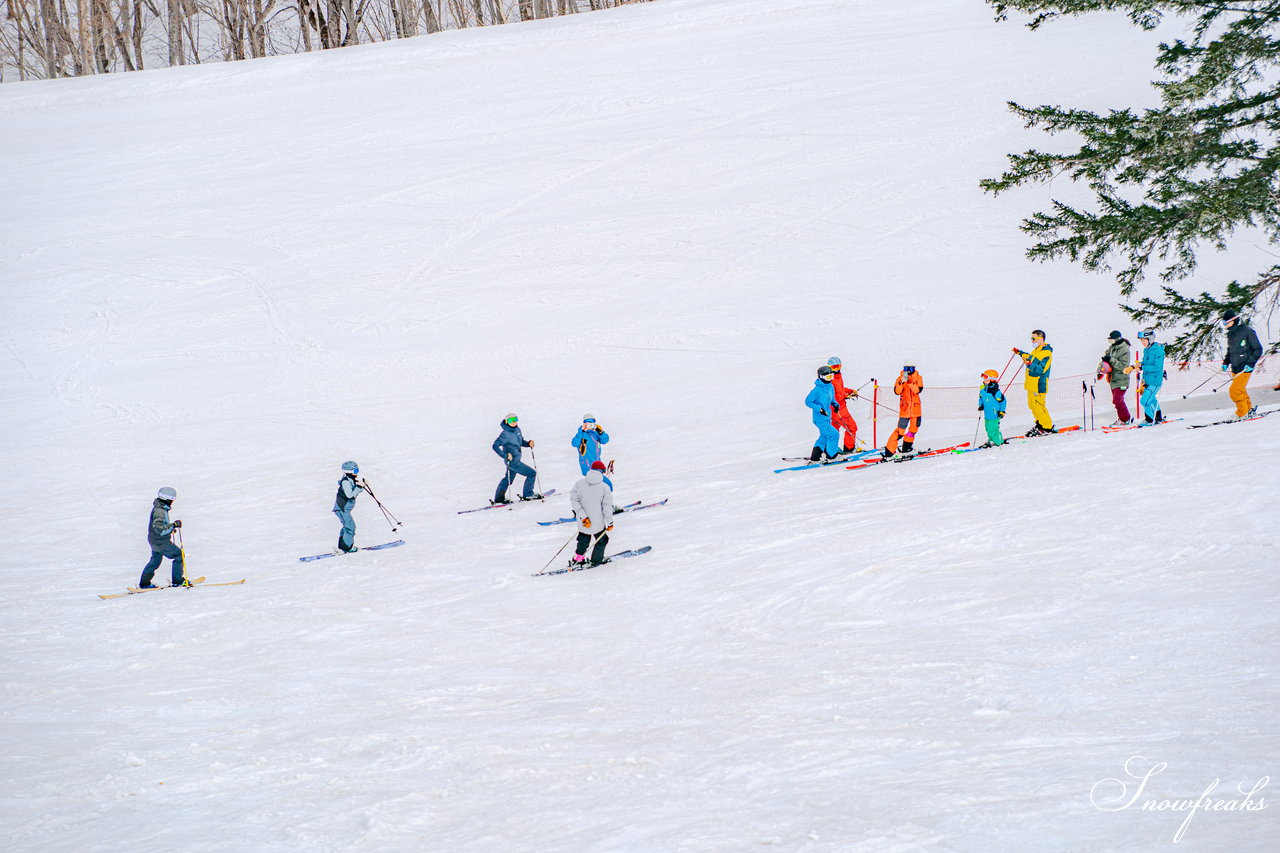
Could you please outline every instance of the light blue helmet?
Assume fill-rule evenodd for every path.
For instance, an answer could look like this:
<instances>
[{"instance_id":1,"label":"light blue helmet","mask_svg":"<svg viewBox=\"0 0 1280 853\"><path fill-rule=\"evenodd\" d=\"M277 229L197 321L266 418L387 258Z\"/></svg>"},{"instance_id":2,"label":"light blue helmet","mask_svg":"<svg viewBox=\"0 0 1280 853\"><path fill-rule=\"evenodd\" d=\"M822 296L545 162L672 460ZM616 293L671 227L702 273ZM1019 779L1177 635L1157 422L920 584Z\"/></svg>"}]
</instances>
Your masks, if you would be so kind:
<instances>
[{"instance_id":1,"label":"light blue helmet","mask_svg":"<svg viewBox=\"0 0 1280 853\"><path fill-rule=\"evenodd\" d=\"M171 502L176 499L176 490L170 487L161 487L158 492L157 497L162 500L169 502Z\"/></svg>"},{"instance_id":2,"label":"light blue helmet","mask_svg":"<svg viewBox=\"0 0 1280 853\"><path fill-rule=\"evenodd\" d=\"M343 473L358 474L359 470L358 464L354 461L346 461L341 466Z\"/></svg>"},{"instance_id":3,"label":"light blue helmet","mask_svg":"<svg viewBox=\"0 0 1280 853\"><path fill-rule=\"evenodd\" d=\"M837 356L833 356L827 360L827 365L833 367L843 364L841 358Z\"/></svg>"}]
</instances>

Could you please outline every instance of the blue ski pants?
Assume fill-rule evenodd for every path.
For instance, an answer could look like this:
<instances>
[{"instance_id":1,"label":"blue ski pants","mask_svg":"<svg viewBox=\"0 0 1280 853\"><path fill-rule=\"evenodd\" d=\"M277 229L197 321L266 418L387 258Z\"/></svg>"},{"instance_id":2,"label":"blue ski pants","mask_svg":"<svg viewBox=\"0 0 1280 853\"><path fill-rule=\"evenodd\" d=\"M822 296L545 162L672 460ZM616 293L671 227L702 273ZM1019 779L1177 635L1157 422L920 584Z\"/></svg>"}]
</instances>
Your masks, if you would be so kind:
<instances>
[{"instance_id":1,"label":"blue ski pants","mask_svg":"<svg viewBox=\"0 0 1280 853\"><path fill-rule=\"evenodd\" d=\"M840 450L840 436L838 428L832 424L830 415L815 411L811 417L819 432L819 439L814 443L816 447L823 451L827 456L832 457L838 454Z\"/></svg>"},{"instance_id":2,"label":"blue ski pants","mask_svg":"<svg viewBox=\"0 0 1280 853\"><path fill-rule=\"evenodd\" d=\"M339 549L343 551L350 551L354 546L354 540L356 529L356 525L352 513L350 509L340 510L335 509L333 512L338 518L342 525L339 540Z\"/></svg>"},{"instance_id":3,"label":"blue ski pants","mask_svg":"<svg viewBox=\"0 0 1280 853\"><path fill-rule=\"evenodd\" d=\"M536 471L522 462L517 461L508 465L505 475L498 485L495 494L495 501L504 500L508 488L514 483L517 476L525 476L525 480L522 493L523 497L528 498L533 496Z\"/></svg>"},{"instance_id":4,"label":"blue ski pants","mask_svg":"<svg viewBox=\"0 0 1280 853\"><path fill-rule=\"evenodd\" d=\"M1160 406L1157 396L1163 384L1159 385L1151 385L1145 386L1141 394L1140 402L1146 417L1154 421L1156 412L1160 410Z\"/></svg>"},{"instance_id":5,"label":"blue ski pants","mask_svg":"<svg viewBox=\"0 0 1280 853\"><path fill-rule=\"evenodd\" d=\"M173 561L171 578L174 585L182 584L184 577L184 570L182 552L177 546L170 542L157 548L153 546L151 558L144 568L140 581L139 586L146 587L151 585L155 573L161 564L163 558L168 558Z\"/></svg>"}]
</instances>

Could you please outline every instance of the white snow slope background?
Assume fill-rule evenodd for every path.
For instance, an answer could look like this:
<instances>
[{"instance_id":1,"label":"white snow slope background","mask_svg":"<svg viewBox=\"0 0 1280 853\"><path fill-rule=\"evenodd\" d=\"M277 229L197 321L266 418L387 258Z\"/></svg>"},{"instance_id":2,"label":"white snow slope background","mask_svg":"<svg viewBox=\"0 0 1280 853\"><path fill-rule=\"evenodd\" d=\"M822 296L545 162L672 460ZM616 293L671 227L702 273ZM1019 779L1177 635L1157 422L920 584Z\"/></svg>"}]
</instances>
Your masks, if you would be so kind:
<instances>
[{"instance_id":1,"label":"white snow slope background","mask_svg":"<svg viewBox=\"0 0 1280 853\"><path fill-rule=\"evenodd\" d=\"M976 851L1273 851L1280 825L1267 780L1279 772L1276 561L1280 418L1188 431L1227 414L1225 391L1169 406L1187 421L1123 434L1080 433L910 464L773 474L781 456L808 454L815 433L802 403L818 365L839 354L854 385L916 363L929 386L971 386L1043 326L1063 374L1091 372L1112 327L1132 337L1111 279L1024 261L1019 218L1054 197L1079 197L1068 183L993 199L976 188L1013 151L1056 144L1021 129L1005 101L1103 107L1150 101L1154 40L1115 15L1062 22L1035 33L973 1L665 0L600 13L305 56L0 88L0 298L5 322L0 360L6 502L0 564L0 847L7 851ZM671 498L667 507L618 517L614 547L654 546L648 555L582 573L533 578L570 533L533 523L562 515L579 470L568 439L588 411L610 430L618 502ZM246 584L99 600L138 581L151 498L175 486L191 575ZM491 498L502 464L488 448L506 411L518 412L550 502L460 516ZM357 503L358 544L405 538L405 547L302 564L337 541L332 498L343 460L354 459L403 526L395 536L367 497ZM1256 268L1267 249L1245 237L1206 263L1188 289L1213 289ZM971 439L974 420L930 418L928 391L922 447ZM1075 395L1050 401L1061 424L1079 422ZM1190 813L1169 808L1207 791L1211 800ZM1015 412L1005 433L1031 425Z\"/></svg>"}]
</instances>

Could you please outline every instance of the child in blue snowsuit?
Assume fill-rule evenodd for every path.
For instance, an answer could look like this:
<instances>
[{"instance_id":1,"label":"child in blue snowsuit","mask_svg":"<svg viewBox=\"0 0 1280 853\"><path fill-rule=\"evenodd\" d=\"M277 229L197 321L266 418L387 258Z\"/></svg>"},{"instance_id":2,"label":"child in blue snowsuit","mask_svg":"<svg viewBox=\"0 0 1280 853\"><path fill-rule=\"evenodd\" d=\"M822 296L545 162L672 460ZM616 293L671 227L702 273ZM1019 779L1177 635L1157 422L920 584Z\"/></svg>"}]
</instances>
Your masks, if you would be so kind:
<instances>
[{"instance_id":1,"label":"child in blue snowsuit","mask_svg":"<svg viewBox=\"0 0 1280 853\"><path fill-rule=\"evenodd\" d=\"M500 423L501 432L492 445L493 451L503 459L506 465L505 475L498 485L492 504L507 504L512 502L506 497L508 487L513 484L517 476L526 476L520 500L529 500L541 498L534 490L536 470L521 462L522 447L534 447L534 441L524 439L518 424L518 417L513 413L509 413Z\"/></svg>"},{"instance_id":2,"label":"child in blue snowsuit","mask_svg":"<svg viewBox=\"0 0 1280 853\"><path fill-rule=\"evenodd\" d=\"M988 440L981 448L999 447L1005 443L1000 430L1000 420L1005 416L1007 401L999 386L999 376L993 369L982 373L982 384L979 394L979 408L983 413L984 423Z\"/></svg>"},{"instance_id":3,"label":"child in blue snowsuit","mask_svg":"<svg viewBox=\"0 0 1280 853\"><path fill-rule=\"evenodd\" d=\"M338 484L333 511L342 524L337 547L337 553L351 553L359 550L354 544L356 526L352 513L358 495L364 491L357 478L359 470L357 463L353 461L347 461L342 464L343 475Z\"/></svg>"},{"instance_id":4,"label":"child in blue snowsuit","mask_svg":"<svg viewBox=\"0 0 1280 853\"><path fill-rule=\"evenodd\" d=\"M571 444L577 450L581 473L585 476L593 463L601 460L601 445L609 443L610 437L597 422L593 414L584 415L582 424L571 440ZM613 490L613 483L605 476L603 481Z\"/></svg>"},{"instance_id":5,"label":"child in blue snowsuit","mask_svg":"<svg viewBox=\"0 0 1280 853\"><path fill-rule=\"evenodd\" d=\"M1164 421L1158 398L1165 376L1165 346L1155 341L1153 329L1145 329L1136 336L1145 343L1141 364L1143 390L1140 399L1147 423L1159 423Z\"/></svg>"},{"instance_id":6,"label":"child in blue snowsuit","mask_svg":"<svg viewBox=\"0 0 1280 853\"><path fill-rule=\"evenodd\" d=\"M839 430L831 423L832 412L838 409L840 404L835 398L835 393L832 383L835 374L830 366L824 365L818 369L818 376L811 391L805 399L805 405L812 410L812 419L819 432L819 437L813 448L810 459L815 462L835 458L840 450Z\"/></svg>"}]
</instances>

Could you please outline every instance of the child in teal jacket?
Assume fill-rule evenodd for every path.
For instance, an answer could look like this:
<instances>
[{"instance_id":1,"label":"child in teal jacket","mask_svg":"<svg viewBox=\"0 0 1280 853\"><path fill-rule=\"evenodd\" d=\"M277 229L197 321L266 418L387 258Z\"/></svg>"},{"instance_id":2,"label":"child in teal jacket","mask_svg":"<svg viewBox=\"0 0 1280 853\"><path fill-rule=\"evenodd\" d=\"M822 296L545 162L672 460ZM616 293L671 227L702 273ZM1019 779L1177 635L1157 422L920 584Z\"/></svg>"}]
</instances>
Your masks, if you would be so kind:
<instances>
[{"instance_id":1,"label":"child in teal jacket","mask_svg":"<svg viewBox=\"0 0 1280 853\"><path fill-rule=\"evenodd\" d=\"M988 441L980 447L986 448L1001 446L1004 442L1000 428L1000 420L1005 416L1007 400L1000 388L998 374L993 369L982 373L982 384L979 394L979 408L983 414Z\"/></svg>"}]
</instances>

